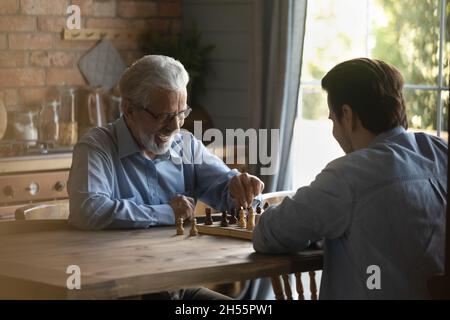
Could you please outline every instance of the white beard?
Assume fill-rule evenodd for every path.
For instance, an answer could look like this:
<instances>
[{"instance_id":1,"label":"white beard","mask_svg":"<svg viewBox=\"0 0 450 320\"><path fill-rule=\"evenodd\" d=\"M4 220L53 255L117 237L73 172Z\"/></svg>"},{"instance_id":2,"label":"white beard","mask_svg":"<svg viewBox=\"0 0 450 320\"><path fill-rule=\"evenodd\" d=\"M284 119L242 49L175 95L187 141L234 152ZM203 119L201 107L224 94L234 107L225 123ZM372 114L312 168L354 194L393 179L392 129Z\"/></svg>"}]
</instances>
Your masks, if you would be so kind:
<instances>
[{"instance_id":1,"label":"white beard","mask_svg":"<svg viewBox=\"0 0 450 320\"><path fill-rule=\"evenodd\" d=\"M157 143L156 144L155 137L156 134L147 134L140 132L140 141L141 143L144 147L145 151L147 151L151 152L156 155L160 155L164 154L169 150L174 138L173 134L166 143L165 141L160 147Z\"/></svg>"}]
</instances>

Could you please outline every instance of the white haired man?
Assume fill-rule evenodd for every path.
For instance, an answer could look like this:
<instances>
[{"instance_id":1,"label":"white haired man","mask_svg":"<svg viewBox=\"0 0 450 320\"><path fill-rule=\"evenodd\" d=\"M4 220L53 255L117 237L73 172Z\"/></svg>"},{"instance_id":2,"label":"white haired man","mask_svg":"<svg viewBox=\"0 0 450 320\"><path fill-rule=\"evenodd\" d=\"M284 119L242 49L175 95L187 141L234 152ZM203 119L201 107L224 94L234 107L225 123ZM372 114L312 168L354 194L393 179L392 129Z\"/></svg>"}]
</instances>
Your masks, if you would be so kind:
<instances>
[{"instance_id":1,"label":"white haired man","mask_svg":"<svg viewBox=\"0 0 450 320\"><path fill-rule=\"evenodd\" d=\"M186 89L189 79L188 73L180 62L165 56L148 55L138 60L125 71L121 78L119 86L123 100L123 117L105 127L92 129L80 139L74 149L72 170L69 179L70 212L69 221L74 226L85 229L128 228L145 228L158 225L173 225L178 217L188 220L193 217L195 204L194 198L199 199L219 210L226 210L236 206L247 206L263 189L264 185L257 177L240 173L227 167L220 159L212 155L192 134L180 133L180 129L191 110L187 104L187 93ZM218 298L204 288L167 294L167 298ZM186 155L193 157L185 161Z\"/></svg>"}]
</instances>

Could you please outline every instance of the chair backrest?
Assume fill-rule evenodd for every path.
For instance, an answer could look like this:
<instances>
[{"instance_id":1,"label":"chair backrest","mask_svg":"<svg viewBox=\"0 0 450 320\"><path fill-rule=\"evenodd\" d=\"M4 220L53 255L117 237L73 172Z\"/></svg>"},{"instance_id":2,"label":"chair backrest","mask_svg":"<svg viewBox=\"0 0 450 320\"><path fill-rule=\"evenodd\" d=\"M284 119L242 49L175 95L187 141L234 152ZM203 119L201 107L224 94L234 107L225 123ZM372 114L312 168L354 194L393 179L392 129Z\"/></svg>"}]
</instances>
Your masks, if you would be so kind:
<instances>
[{"instance_id":1,"label":"chair backrest","mask_svg":"<svg viewBox=\"0 0 450 320\"><path fill-rule=\"evenodd\" d=\"M281 203L285 197L290 197L294 195L295 195L296 191L278 191L280 192L275 192L262 194L261 200L263 205L267 205L265 204L272 205Z\"/></svg>"},{"instance_id":2,"label":"chair backrest","mask_svg":"<svg viewBox=\"0 0 450 320\"><path fill-rule=\"evenodd\" d=\"M293 292L291 288L290 280L292 280L289 275L283 274L283 275L271 277L272 286L275 296L277 300L293 300ZM296 191L281 191L279 192L275 192L263 194L261 198L262 203L264 207L281 203L285 197L291 197L295 195ZM308 272L310 285L309 289L311 294L311 300L317 300L317 286L315 276L315 272L312 270ZM295 287L298 295L297 300L304 300L304 289L301 277L301 273L295 273Z\"/></svg>"},{"instance_id":3,"label":"chair backrest","mask_svg":"<svg viewBox=\"0 0 450 320\"><path fill-rule=\"evenodd\" d=\"M69 215L69 200L61 200L49 202L32 204L16 209L15 214L15 219L18 220L67 220Z\"/></svg>"}]
</instances>

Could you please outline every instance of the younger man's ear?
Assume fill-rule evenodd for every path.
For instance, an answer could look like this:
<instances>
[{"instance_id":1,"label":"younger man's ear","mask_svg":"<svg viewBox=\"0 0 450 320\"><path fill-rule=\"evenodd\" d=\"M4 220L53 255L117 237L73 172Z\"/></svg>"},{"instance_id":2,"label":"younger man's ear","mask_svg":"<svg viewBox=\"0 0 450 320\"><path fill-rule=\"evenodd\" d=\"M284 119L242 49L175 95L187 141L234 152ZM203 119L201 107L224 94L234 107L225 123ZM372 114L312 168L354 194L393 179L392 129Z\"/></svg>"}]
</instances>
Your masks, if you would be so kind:
<instances>
[{"instance_id":1,"label":"younger man's ear","mask_svg":"<svg viewBox=\"0 0 450 320\"><path fill-rule=\"evenodd\" d=\"M358 115L354 112L350 106L346 104L344 104L342 108L342 116L343 120L348 127L349 128L352 130L356 130L359 123L359 119Z\"/></svg>"}]
</instances>

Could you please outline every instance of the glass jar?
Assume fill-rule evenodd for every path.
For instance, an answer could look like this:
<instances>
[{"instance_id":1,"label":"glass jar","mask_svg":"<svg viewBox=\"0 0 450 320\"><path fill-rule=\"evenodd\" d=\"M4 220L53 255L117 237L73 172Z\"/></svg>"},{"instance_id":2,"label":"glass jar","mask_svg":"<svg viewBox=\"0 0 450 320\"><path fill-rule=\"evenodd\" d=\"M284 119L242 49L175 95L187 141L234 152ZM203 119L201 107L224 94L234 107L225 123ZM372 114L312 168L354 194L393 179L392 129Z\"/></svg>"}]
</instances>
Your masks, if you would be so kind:
<instances>
[{"instance_id":1,"label":"glass jar","mask_svg":"<svg viewBox=\"0 0 450 320\"><path fill-rule=\"evenodd\" d=\"M38 138L38 130L35 123L36 117L36 112L30 111L24 112L18 112L14 113L14 125L13 123L14 131L14 136L15 140L27 141L29 145L35 145Z\"/></svg>"},{"instance_id":2,"label":"glass jar","mask_svg":"<svg viewBox=\"0 0 450 320\"><path fill-rule=\"evenodd\" d=\"M63 86L60 91L60 100L59 123L59 134L58 145L63 146L74 146L78 139L78 126L77 121L76 98L76 87L69 87Z\"/></svg>"},{"instance_id":3,"label":"glass jar","mask_svg":"<svg viewBox=\"0 0 450 320\"><path fill-rule=\"evenodd\" d=\"M39 140L46 142L57 142L59 138L59 116L58 112L59 112L60 103L56 100L50 102L44 102L41 110L39 116Z\"/></svg>"}]
</instances>

